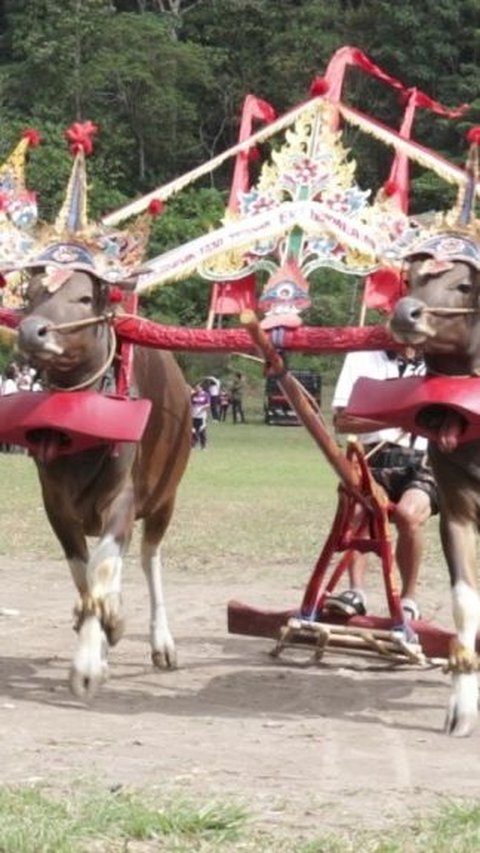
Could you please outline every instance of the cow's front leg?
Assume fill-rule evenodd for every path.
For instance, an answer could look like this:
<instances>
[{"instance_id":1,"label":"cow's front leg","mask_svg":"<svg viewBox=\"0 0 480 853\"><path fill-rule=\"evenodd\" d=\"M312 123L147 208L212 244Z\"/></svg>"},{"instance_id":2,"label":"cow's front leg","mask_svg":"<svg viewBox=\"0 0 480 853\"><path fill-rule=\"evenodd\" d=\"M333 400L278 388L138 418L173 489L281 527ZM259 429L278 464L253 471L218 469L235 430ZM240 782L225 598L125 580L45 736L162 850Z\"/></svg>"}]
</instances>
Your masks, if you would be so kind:
<instances>
[{"instance_id":1,"label":"cow's front leg","mask_svg":"<svg viewBox=\"0 0 480 853\"><path fill-rule=\"evenodd\" d=\"M453 617L457 634L451 650L447 669L452 672L452 689L448 707L445 726L448 733L459 737L471 734L477 718L478 708L478 661L476 653L476 637L480 622L480 601L476 587L475 568L475 529L472 523L460 523L443 512L440 525L443 546L451 577Z\"/></svg>"},{"instance_id":2,"label":"cow's front leg","mask_svg":"<svg viewBox=\"0 0 480 853\"><path fill-rule=\"evenodd\" d=\"M150 597L150 639L152 663L157 669L174 669L177 665L175 644L169 628L163 590L160 542L167 527L173 511L174 501L173 499L152 516L145 520L141 552L142 567L147 580Z\"/></svg>"},{"instance_id":3,"label":"cow's front leg","mask_svg":"<svg viewBox=\"0 0 480 853\"><path fill-rule=\"evenodd\" d=\"M81 525L75 515L66 511L62 504L62 498L51 488L43 491L45 509L51 525L62 547L70 569L71 574L80 598L74 607L75 629L78 630L80 623L82 611L82 602L88 594L87 574L89 555L86 539Z\"/></svg>"},{"instance_id":4,"label":"cow's front leg","mask_svg":"<svg viewBox=\"0 0 480 853\"><path fill-rule=\"evenodd\" d=\"M86 576L87 586L86 594L82 597L78 636L78 646L73 660L70 681L71 688L75 695L84 699L90 699L107 676L107 647L119 641L124 629L124 624L121 607L121 589L123 560L132 532L134 517L133 495L130 489L118 496L110 510L105 533L92 553L88 563Z\"/></svg>"}]
</instances>

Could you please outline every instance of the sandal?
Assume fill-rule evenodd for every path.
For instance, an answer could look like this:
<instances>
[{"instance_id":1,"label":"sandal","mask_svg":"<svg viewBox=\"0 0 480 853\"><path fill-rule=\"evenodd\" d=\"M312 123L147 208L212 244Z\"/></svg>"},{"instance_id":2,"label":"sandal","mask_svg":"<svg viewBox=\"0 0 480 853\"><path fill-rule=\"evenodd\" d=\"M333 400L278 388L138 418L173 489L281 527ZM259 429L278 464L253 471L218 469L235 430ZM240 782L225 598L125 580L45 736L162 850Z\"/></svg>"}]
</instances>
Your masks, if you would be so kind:
<instances>
[{"instance_id":1,"label":"sandal","mask_svg":"<svg viewBox=\"0 0 480 853\"><path fill-rule=\"evenodd\" d=\"M364 594L361 591L353 590L347 590L337 595L331 595L326 601L324 605L324 610L328 612L337 613L349 616L360 615L365 615L367 611L365 606L366 602Z\"/></svg>"},{"instance_id":2,"label":"sandal","mask_svg":"<svg viewBox=\"0 0 480 853\"><path fill-rule=\"evenodd\" d=\"M416 621L422 618L418 606L414 600L409 598L401 598L401 607L406 621Z\"/></svg>"}]
</instances>

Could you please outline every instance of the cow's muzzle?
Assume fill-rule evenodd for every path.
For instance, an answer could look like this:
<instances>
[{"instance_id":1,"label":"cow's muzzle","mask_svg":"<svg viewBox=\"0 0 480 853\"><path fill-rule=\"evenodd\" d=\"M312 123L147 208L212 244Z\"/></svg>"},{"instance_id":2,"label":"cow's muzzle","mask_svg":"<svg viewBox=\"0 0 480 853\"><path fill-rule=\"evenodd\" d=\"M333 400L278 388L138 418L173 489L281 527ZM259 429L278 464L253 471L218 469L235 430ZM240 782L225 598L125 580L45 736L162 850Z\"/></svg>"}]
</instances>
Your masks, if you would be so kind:
<instances>
[{"instance_id":1,"label":"cow's muzzle","mask_svg":"<svg viewBox=\"0 0 480 853\"><path fill-rule=\"evenodd\" d=\"M434 336L435 332L429 321L429 314L427 310L427 306L419 300L409 297L404 297L397 302L393 313L389 321L389 327L394 338L403 343L417 345Z\"/></svg>"},{"instance_id":2,"label":"cow's muzzle","mask_svg":"<svg viewBox=\"0 0 480 853\"><path fill-rule=\"evenodd\" d=\"M19 326L18 333L18 345L22 353L27 356L37 356L48 353L56 355L62 355L65 349L59 345L53 334L50 330L50 323L46 318L32 315L24 319Z\"/></svg>"}]
</instances>

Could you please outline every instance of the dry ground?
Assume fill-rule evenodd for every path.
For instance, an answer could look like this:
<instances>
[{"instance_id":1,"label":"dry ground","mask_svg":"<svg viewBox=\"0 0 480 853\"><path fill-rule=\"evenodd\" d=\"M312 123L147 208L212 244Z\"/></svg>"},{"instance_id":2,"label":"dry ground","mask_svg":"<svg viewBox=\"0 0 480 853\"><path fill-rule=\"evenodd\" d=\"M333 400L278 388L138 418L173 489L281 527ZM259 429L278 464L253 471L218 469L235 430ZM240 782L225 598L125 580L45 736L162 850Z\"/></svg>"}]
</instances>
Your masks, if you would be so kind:
<instances>
[{"instance_id":1,"label":"dry ground","mask_svg":"<svg viewBox=\"0 0 480 853\"><path fill-rule=\"evenodd\" d=\"M338 827L386 827L439 806L445 796L479 797L478 756L480 749L480 726L471 740L448 739L441 731L447 694L447 678L437 669L421 671L404 668L393 672L375 663L329 656L322 667L305 669L292 662L275 663L269 656L270 640L227 635L225 606L230 598L278 608L298 605L302 589L288 580L291 568L270 566L261 581L241 565L235 582L235 566L194 580L186 573L166 579L171 622L177 640L180 668L172 673L155 673L150 669L146 633L147 594L143 579L131 560L127 566L125 592L128 625L127 634L111 655L111 678L90 708L73 701L66 686L70 656L76 639L71 629L72 585L62 560L34 561L0 557L1 600L0 631L0 783L53 782L67 784L84 777L115 785L154 786L167 793L176 792L204 801L211 796L241 800L269 830L273 825L295 837L314 835ZM448 625L448 592L441 600L428 598L428 578L423 578L423 614Z\"/></svg>"}]
</instances>

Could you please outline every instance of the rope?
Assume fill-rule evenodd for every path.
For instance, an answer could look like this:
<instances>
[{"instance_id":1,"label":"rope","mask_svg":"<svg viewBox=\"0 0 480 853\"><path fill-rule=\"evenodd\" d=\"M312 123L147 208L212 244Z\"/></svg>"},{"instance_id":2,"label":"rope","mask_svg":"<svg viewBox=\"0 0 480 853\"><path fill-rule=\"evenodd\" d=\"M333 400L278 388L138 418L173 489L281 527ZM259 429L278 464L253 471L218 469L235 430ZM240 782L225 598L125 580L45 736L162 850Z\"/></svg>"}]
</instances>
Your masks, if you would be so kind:
<instances>
[{"instance_id":1,"label":"rope","mask_svg":"<svg viewBox=\"0 0 480 853\"><path fill-rule=\"evenodd\" d=\"M48 331L58 331L62 332L67 331L71 331L75 329L95 325L106 322L110 324L116 315L112 312L108 314L103 314L96 317L88 318L68 323L58 324L46 324L44 328ZM133 315L122 315L123 316L135 316Z\"/></svg>"},{"instance_id":2,"label":"rope","mask_svg":"<svg viewBox=\"0 0 480 853\"><path fill-rule=\"evenodd\" d=\"M480 308L454 308L444 307L430 308L425 306L422 310L423 313L437 315L460 314L476 314L480 313Z\"/></svg>"},{"instance_id":3,"label":"rope","mask_svg":"<svg viewBox=\"0 0 480 853\"><path fill-rule=\"evenodd\" d=\"M77 385L66 387L59 386L51 383L48 388L62 392L67 392L81 390L92 385L105 374L113 362L117 348L117 341L115 331L113 327L109 325L109 333L110 341L109 350L105 361L97 371L93 375ZM62 324L66 326L79 324Z\"/></svg>"}]
</instances>

